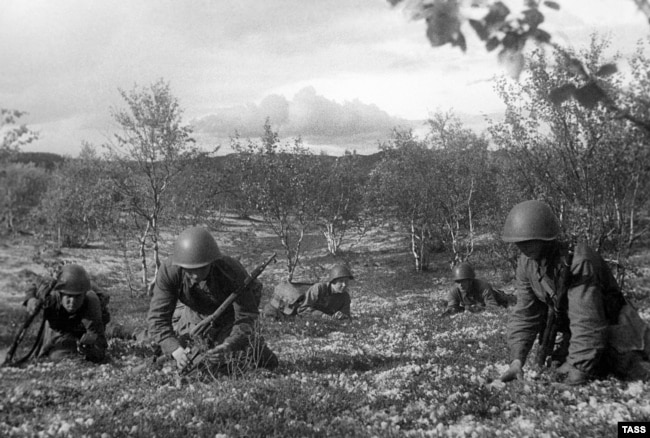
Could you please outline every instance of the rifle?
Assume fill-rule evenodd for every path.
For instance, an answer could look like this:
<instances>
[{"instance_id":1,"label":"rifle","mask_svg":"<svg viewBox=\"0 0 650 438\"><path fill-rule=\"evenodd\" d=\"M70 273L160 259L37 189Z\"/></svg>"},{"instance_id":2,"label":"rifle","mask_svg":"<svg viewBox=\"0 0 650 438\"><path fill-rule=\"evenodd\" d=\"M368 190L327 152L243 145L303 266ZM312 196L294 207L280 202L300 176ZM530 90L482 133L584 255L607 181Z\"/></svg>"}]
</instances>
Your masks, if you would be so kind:
<instances>
[{"instance_id":1,"label":"rifle","mask_svg":"<svg viewBox=\"0 0 650 438\"><path fill-rule=\"evenodd\" d=\"M44 320L39 329L36 341L30 351L22 358L14 362L13 358L20 343L34 320L43 308L45 301L56 285L59 276L50 280L46 287L42 297L39 297L35 310L27 316L21 328L15 337L13 342L2 364L3 367L15 364L19 364L27 360L34 352L38 346L39 340L42 335L45 321Z\"/></svg>"},{"instance_id":2,"label":"rifle","mask_svg":"<svg viewBox=\"0 0 650 438\"><path fill-rule=\"evenodd\" d=\"M276 260L277 253L274 252L268 259L254 269L239 288L229 295L224 301L213 313L202 320L191 330L190 335L193 338L202 336L207 332L217 318L219 318L238 296L250 286L271 262ZM203 352L199 349L191 357L187 366L181 370L181 374L187 374L193 370L211 351Z\"/></svg>"},{"instance_id":3,"label":"rifle","mask_svg":"<svg viewBox=\"0 0 650 438\"><path fill-rule=\"evenodd\" d=\"M546 358L552 355L555 345L556 339L559 329L559 325L557 320L568 292L569 284L569 279L574 250L571 244L565 261L563 261L559 272L557 284L558 288L554 296L547 296L547 303L548 307L546 324L537 355L536 362L542 368L546 363Z\"/></svg>"}]
</instances>

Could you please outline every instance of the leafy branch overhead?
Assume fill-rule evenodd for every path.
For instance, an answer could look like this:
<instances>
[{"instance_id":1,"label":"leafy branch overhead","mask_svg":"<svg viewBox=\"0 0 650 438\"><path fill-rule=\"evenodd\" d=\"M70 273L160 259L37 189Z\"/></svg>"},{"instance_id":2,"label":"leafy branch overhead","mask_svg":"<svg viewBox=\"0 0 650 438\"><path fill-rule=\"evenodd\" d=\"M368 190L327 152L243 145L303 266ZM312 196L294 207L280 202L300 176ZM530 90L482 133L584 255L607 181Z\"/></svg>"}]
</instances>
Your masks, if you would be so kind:
<instances>
[{"instance_id":1,"label":"leafy branch overhead","mask_svg":"<svg viewBox=\"0 0 650 438\"><path fill-rule=\"evenodd\" d=\"M572 81L551 89L548 96L550 101L555 105L559 105L573 98L583 107L588 110L592 110L600 103L616 118L624 119L646 132L650 134L650 121L632 114L629 109L624 108L608 94L605 88L605 79L619 71L615 63L605 63L592 70L587 67L578 59L565 51L557 49L565 59L565 69L570 75Z\"/></svg>"},{"instance_id":2,"label":"leafy branch overhead","mask_svg":"<svg viewBox=\"0 0 650 438\"><path fill-rule=\"evenodd\" d=\"M594 108L597 103L606 99L607 95L603 89L598 83L596 78L610 76L618 71L616 64L610 63L602 65L594 74L588 72L588 71L580 61L574 58L568 58L568 63L567 70L573 74L577 83L568 83L552 90L549 94L549 98L554 105L558 105L572 97L576 99L582 106L588 109Z\"/></svg>"},{"instance_id":3,"label":"leafy branch overhead","mask_svg":"<svg viewBox=\"0 0 650 438\"><path fill-rule=\"evenodd\" d=\"M544 21L544 15L540 9L541 6L554 10L560 10L558 2L550 1L524 0L524 10L513 13L502 1L472 0L468 10L464 10L466 2L459 0L418 0L414 1L388 0L394 7L403 2L414 20L424 19L427 27L426 34L432 46L437 47L447 44L460 48L464 53L467 49L466 39L461 27L464 22L468 23L489 52L497 50L499 62L506 68L511 76L518 77L524 66L523 50L527 41L531 39L539 43L550 43L551 35L539 27ZM477 15L479 9L485 9L485 14L479 19L468 17Z\"/></svg>"}]
</instances>

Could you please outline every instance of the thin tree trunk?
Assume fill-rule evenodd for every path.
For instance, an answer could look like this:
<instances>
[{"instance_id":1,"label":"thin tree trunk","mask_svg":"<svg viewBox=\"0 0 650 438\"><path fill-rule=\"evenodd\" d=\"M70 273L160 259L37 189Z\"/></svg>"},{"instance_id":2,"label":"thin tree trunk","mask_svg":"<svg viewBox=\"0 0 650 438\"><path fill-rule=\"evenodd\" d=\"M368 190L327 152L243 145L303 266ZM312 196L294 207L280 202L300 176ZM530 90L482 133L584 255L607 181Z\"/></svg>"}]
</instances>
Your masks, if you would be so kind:
<instances>
[{"instance_id":1,"label":"thin tree trunk","mask_svg":"<svg viewBox=\"0 0 650 438\"><path fill-rule=\"evenodd\" d=\"M147 235L148 235L150 227L150 222L147 222L147 225L145 229L140 238L140 252L142 271L142 281L144 286L147 287L149 286L147 268L145 247Z\"/></svg>"},{"instance_id":2,"label":"thin tree trunk","mask_svg":"<svg viewBox=\"0 0 650 438\"><path fill-rule=\"evenodd\" d=\"M422 269L421 257L418 253L418 246L416 242L416 232L414 220L412 217L411 222L411 232L410 230L411 238L411 248L415 263L415 268L416 272L420 272Z\"/></svg>"}]
</instances>

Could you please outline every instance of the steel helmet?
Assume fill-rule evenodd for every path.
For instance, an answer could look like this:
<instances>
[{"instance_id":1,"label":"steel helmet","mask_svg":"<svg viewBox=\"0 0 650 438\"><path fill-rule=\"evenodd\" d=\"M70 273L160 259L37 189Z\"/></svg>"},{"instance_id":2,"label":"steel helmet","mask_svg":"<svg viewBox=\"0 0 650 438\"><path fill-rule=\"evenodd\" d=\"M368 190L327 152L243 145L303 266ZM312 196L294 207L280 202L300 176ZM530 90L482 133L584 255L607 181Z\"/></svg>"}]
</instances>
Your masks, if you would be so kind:
<instances>
[{"instance_id":1,"label":"steel helmet","mask_svg":"<svg viewBox=\"0 0 650 438\"><path fill-rule=\"evenodd\" d=\"M328 278L328 283L330 283L337 279L347 277L345 278L354 279L353 275L349 268L343 265L336 265L331 268Z\"/></svg>"},{"instance_id":2,"label":"steel helmet","mask_svg":"<svg viewBox=\"0 0 650 438\"><path fill-rule=\"evenodd\" d=\"M528 200L520 203L514 206L509 213L505 221L502 237L502 241L514 243L530 240L538 240L549 241L557 239L560 233L560 225L558 220L548 205L540 201L534 200Z\"/></svg>"},{"instance_id":3,"label":"steel helmet","mask_svg":"<svg viewBox=\"0 0 650 438\"><path fill-rule=\"evenodd\" d=\"M216 242L207 229L198 226L185 229L178 237L174 246L172 258L172 264L185 268L190 269L200 268L209 264L222 255Z\"/></svg>"},{"instance_id":4,"label":"steel helmet","mask_svg":"<svg viewBox=\"0 0 650 438\"><path fill-rule=\"evenodd\" d=\"M80 295L85 293L92 288L89 276L84 268L77 264L68 264L63 266L54 289L69 295Z\"/></svg>"},{"instance_id":5,"label":"steel helmet","mask_svg":"<svg viewBox=\"0 0 650 438\"><path fill-rule=\"evenodd\" d=\"M469 263L464 262L454 267L453 272L454 281L458 281L466 279L475 279L475 271Z\"/></svg>"}]
</instances>

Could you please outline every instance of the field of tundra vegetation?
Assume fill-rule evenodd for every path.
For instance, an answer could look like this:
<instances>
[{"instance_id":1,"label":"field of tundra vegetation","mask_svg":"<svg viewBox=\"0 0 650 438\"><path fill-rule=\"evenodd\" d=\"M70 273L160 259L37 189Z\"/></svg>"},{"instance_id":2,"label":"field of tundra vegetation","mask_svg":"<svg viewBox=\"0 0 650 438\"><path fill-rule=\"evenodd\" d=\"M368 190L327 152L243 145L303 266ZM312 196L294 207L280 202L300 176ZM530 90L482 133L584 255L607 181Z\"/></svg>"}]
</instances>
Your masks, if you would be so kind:
<instances>
[{"instance_id":1,"label":"field of tundra vegetation","mask_svg":"<svg viewBox=\"0 0 650 438\"><path fill-rule=\"evenodd\" d=\"M195 146L192 127L182 121L182 109L165 79L121 93L125 106L111 112L120 132L101 148L85 143L77 159L47 159L39 165L18 150L38 136L19 121L25 112L0 108L0 223L9 237L0 238L0 348L5 352L24 317L22 290L56 260L83 264L98 287L111 295L112 326L124 328L108 341L111 360L105 364L39 362L0 369L0 436L174 436L234 437L239 436L460 436L557 437L614 436L618 421L650 421L649 383L600 380L575 388L556 382L552 373L528 365L525 380L505 384L497 379L509 362L505 336L507 310L440 317L451 281L450 262L470 258L481 277L512 294L512 249L484 236L496 236L510 207L528 198L547 201L561 221L566 236L580 237L625 266L624 294L650 322L648 217L650 108L648 101L650 61L641 49L627 61L604 59L608 41L594 36L589 47L575 53L534 51L526 62L528 74L516 83L497 79L496 90L506 105L506 118L479 135L468 129L451 112L432 114L423 139L401 127L379 142L379 153L363 157L349 150L343 157L316 156L300 137L285 142L267 117L259 141L233 136L230 146L235 153L220 158ZM276 250L280 260L262 273L264 306L275 285L296 267L294 281L317 281L336 261L348 262L356 277L351 291L353 319L341 322L301 319L289 321L260 320L260 330L281 361L277 371L255 370L204 379L193 375L181 378L171 361L151 363L151 345L124 335L144 328L149 299L137 277L139 272L154 272L156 249L165 258L182 227L179 222L203 223L216 210L241 216L260 215L253 221L228 219L210 226L223 252L239 258L250 271ZM370 226L367 233L338 242L341 231L351 232L358 225ZM630 70L625 78L617 73L619 61ZM302 247L293 246L304 231Z\"/></svg>"},{"instance_id":2,"label":"field of tundra vegetation","mask_svg":"<svg viewBox=\"0 0 650 438\"><path fill-rule=\"evenodd\" d=\"M226 375L216 378L180 377L172 361L143 368L151 354L149 346L132 339L112 338L109 342L110 362L98 365L73 361L54 363L43 361L0 369L0 435L10 437L44 436L107 437L193 436L210 437L263 436L413 436L596 437L615 436L618 421L650 421L650 383L600 380L576 388L554 382L552 375L529 365L525 380L505 384L496 379L509 364L505 335L507 311L459 314L441 319L445 295L451 284L448 254L438 253L430 271L414 272L404 235L382 226L369 232L353 245L345 245L339 259L327 254L324 238L316 233L307 235L302 263L294 279L315 282L338 260L350 263L356 278L351 287L353 319L348 321L308 320L277 321L261 318L261 331L281 362L276 371L254 370L244 375ZM125 259L110 241L92 242L89 248L53 250L44 242L21 236L0 242L0 341L5 352L25 314L21 308L22 292L34 273L44 274L48 256L85 265L97 286L111 294L112 323L133 331L144 327L148 301L146 294L131 294L125 276ZM240 259L250 271L273 251L281 252L278 242L262 223L228 219L213 234L223 251ZM644 320L650 321L648 252L639 252L629 259L640 267L626 282L626 294L639 309ZM487 259L475 262L478 274L512 294L513 284L501 281L512 276L494 269ZM263 306L269 299L274 285L287 274L280 257L278 264L270 265L260 278L264 285ZM168 255L177 229L163 232L162 256ZM136 244L132 248L133 273L138 271Z\"/></svg>"}]
</instances>

